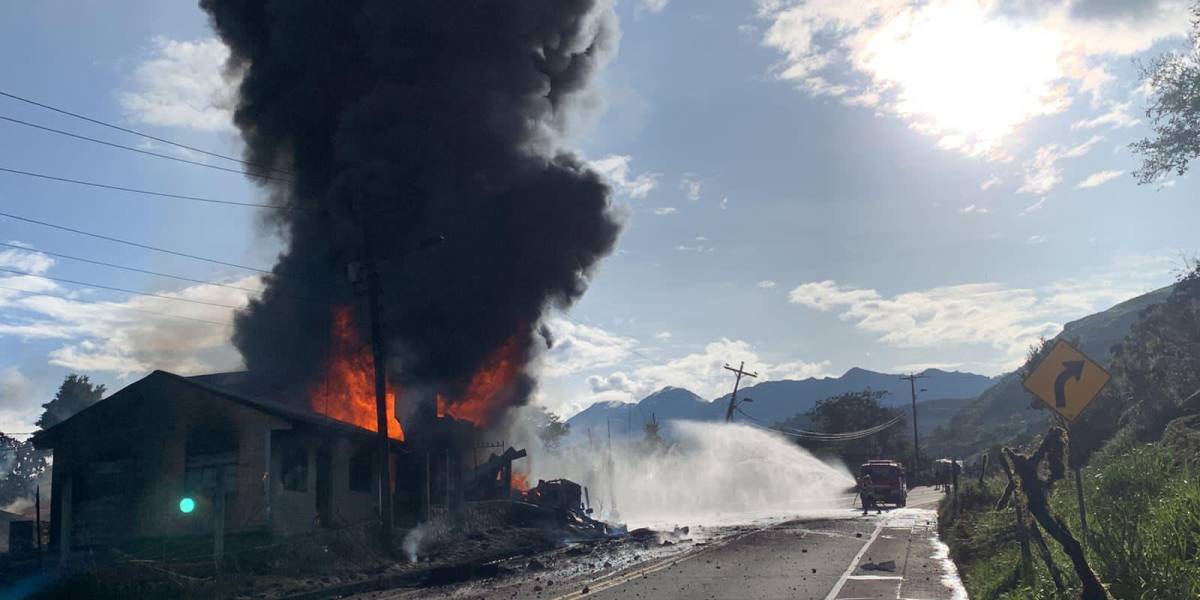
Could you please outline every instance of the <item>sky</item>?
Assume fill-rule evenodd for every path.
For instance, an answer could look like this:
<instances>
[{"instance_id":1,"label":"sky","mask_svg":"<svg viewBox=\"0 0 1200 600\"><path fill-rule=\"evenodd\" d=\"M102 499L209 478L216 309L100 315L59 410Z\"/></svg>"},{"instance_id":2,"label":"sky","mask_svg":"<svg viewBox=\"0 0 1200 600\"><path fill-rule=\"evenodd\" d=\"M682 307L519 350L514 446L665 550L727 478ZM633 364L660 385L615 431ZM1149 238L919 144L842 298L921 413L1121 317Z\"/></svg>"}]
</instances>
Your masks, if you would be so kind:
<instances>
[{"instance_id":1,"label":"sky","mask_svg":"<svg viewBox=\"0 0 1200 600\"><path fill-rule=\"evenodd\" d=\"M610 181L624 226L616 252L601 263L584 298L567 312L547 316L557 344L532 366L541 378L534 402L567 416L599 400L632 401L666 385L683 386L711 399L728 391L733 379L720 366L742 363L765 379L837 376L853 366L894 373L935 367L995 375L1019 366L1029 345L1070 321L1172 282L1196 247L1197 183L1185 175L1138 186L1131 173L1140 163L1127 146L1150 133L1144 112L1152 92L1138 78L1138 62L1187 46L1187 3L1170 0L868 0L619 0L621 46L596 83L604 104L580 121L564 142ZM0 425L0 431L26 433L67 372L85 374L115 391L157 368L190 374L238 369L241 360L228 342L230 314L261 289L255 268L270 269L280 242L259 220L258 209L100 189L0 170L0 212L0 231ZM0 24L0 90L219 154L240 156L241 142L230 121L236 79L221 69L227 53L192 2L80 0L6 4ZM35 129L14 119L204 164L237 167L229 162L77 120L0 96L0 169L234 202L269 201L239 174L120 150ZM29 219L221 261L207 262L53 229ZM170 278L85 262L79 258L176 276Z\"/></svg>"}]
</instances>

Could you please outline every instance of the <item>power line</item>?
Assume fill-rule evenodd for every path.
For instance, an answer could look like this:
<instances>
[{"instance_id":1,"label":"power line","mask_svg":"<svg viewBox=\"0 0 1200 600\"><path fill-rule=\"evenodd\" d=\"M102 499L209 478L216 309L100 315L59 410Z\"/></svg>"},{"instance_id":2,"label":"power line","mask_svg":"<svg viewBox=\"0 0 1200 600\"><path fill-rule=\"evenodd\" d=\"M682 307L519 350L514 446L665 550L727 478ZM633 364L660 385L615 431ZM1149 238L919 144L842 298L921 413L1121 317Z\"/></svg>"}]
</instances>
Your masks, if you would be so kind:
<instances>
[{"instance_id":1,"label":"power line","mask_svg":"<svg viewBox=\"0 0 1200 600\"><path fill-rule=\"evenodd\" d=\"M28 223L116 243L138 248L167 254L219 265L242 269L270 275L272 271L264 269L233 263L149 245L60 225L3 212L0 212L0 216Z\"/></svg>"},{"instance_id":2,"label":"power line","mask_svg":"<svg viewBox=\"0 0 1200 600\"><path fill-rule=\"evenodd\" d=\"M112 142L53 128L6 116L0 115L1 120L77 139L151 156L227 172L259 177L266 179L288 182L292 182L291 179L278 177L241 170L188 159Z\"/></svg>"},{"instance_id":3,"label":"power line","mask_svg":"<svg viewBox=\"0 0 1200 600\"><path fill-rule=\"evenodd\" d=\"M186 316L134 308L126 306L121 309L125 310L153 315L216 325L223 327L233 327L233 323L216 321ZM78 302L78 299L63 295L46 292L39 292L4 286L0 286L1 289L33 296L44 296L57 298L65 300Z\"/></svg>"},{"instance_id":4,"label":"power line","mask_svg":"<svg viewBox=\"0 0 1200 600\"><path fill-rule=\"evenodd\" d=\"M176 297L133 290L78 281L69 279L53 277L39 274L0 267L0 272L6 272L18 275L32 277L65 283L132 294L137 295L211 306L239 310L243 307L186 298Z\"/></svg>"},{"instance_id":5,"label":"power line","mask_svg":"<svg viewBox=\"0 0 1200 600\"><path fill-rule=\"evenodd\" d=\"M100 183L68 178L22 170L0 167L0 172L4 172L55 181L112 190L169 198L216 204L275 209L282 209L287 207L282 206L224 200L154 191Z\"/></svg>"},{"instance_id":6,"label":"power line","mask_svg":"<svg viewBox=\"0 0 1200 600\"><path fill-rule=\"evenodd\" d=\"M239 163L247 166L288 175L295 174L288 170L250 162L245 160L183 144L89 117L0 90L0 95L15 100L92 123L173 146L210 156Z\"/></svg>"},{"instance_id":7,"label":"power line","mask_svg":"<svg viewBox=\"0 0 1200 600\"><path fill-rule=\"evenodd\" d=\"M865 438L890 428L901 422L903 417L897 416L886 422L867 429L851 432L828 433L800 430L769 425L747 413L738 406L735 410L756 423L756 427L811 441L842 442L854 441Z\"/></svg>"},{"instance_id":8,"label":"power line","mask_svg":"<svg viewBox=\"0 0 1200 600\"><path fill-rule=\"evenodd\" d=\"M40 254L103 266L118 269L194 283L209 285L257 294L261 292L261 290L236 286L212 281L193 278L148 270L75 256L43 250L30 248L14 244L0 242L0 246L7 247L31 253Z\"/></svg>"}]
</instances>

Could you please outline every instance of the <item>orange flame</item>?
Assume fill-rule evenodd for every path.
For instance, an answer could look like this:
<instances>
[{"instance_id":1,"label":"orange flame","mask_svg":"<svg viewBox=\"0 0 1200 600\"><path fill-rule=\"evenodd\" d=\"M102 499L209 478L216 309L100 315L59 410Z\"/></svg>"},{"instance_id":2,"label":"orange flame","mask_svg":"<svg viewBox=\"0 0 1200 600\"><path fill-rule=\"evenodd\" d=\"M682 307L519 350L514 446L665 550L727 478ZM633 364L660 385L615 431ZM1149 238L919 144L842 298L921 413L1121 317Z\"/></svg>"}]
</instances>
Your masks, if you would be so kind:
<instances>
[{"instance_id":1,"label":"orange flame","mask_svg":"<svg viewBox=\"0 0 1200 600\"><path fill-rule=\"evenodd\" d=\"M449 403L439 395L438 402L438 416L448 414L455 418L469 421L479 427L491 425L506 407L505 397L522 370L521 351L517 336L508 339L489 359L473 377L461 399Z\"/></svg>"},{"instance_id":2,"label":"orange flame","mask_svg":"<svg viewBox=\"0 0 1200 600\"><path fill-rule=\"evenodd\" d=\"M512 472L512 489L521 492L527 492L530 488L527 475L522 473Z\"/></svg>"},{"instance_id":3,"label":"orange flame","mask_svg":"<svg viewBox=\"0 0 1200 600\"><path fill-rule=\"evenodd\" d=\"M330 356L322 378L310 391L310 405L316 411L329 417L372 431L378 431L374 381L374 360L369 346L361 340L354 326L351 310L346 306L334 306L332 310L333 316ZM388 436L394 439L404 441L404 432L395 417L395 390L389 389L386 394Z\"/></svg>"}]
</instances>

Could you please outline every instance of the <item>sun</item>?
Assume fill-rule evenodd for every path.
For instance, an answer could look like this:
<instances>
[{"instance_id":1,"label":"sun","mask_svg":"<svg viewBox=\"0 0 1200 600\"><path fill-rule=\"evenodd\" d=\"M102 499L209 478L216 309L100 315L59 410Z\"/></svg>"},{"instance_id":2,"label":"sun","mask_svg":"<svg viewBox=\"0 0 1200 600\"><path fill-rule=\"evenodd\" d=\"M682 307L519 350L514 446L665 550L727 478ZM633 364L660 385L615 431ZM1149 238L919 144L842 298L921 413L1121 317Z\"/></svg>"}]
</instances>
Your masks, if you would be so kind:
<instances>
[{"instance_id":1,"label":"sun","mask_svg":"<svg viewBox=\"0 0 1200 600\"><path fill-rule=\"evenodd\" d=\"M942 147L962 149L974 154L992 151L1021 124L1035 117L1060 112L1069 102L1059 58L1066 42L1060 33L1027 22L1017 23L996 15L989 4L970 0L944 0L902 10L870 32L852 58L861 70L871 74L876 87L895 93L894 110L912 121L916 129L939 136Z\"/></svg>"}]
</instances>

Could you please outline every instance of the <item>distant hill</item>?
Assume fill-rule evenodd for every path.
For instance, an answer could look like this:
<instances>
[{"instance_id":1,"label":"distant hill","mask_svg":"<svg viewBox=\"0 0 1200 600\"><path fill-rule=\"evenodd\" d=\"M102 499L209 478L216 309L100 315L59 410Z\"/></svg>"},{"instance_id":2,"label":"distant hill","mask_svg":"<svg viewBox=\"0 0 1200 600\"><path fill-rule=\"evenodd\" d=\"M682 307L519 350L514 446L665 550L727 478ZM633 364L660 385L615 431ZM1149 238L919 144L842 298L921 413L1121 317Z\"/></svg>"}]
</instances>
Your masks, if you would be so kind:
<instances>
[{"instance_id":1,"label":"distant hill","mask_svg":"<svg viewBox=\"0 0 1200 600\"><path fill-rule=\"evenodd\" d=\"M968 457L987 450L994 445L1023 439L1045 430L1050 420L1049 411L1032 408L1033 398L1023 387L1017 373L1013 372L999 377L995 385L985 391L974 401L964 406L942 430L921 440L930 457ZM1111 348L1125 337L1141 311L1166 299L1173 286L1168 286L1115 305L1109 309L1066 324L1058 337L1078 340L1081 350L1090 357L1107 366Z\"/></svg>"},{"instance_id":2,"label":"distant hill","mask_svg":"<svg viewBox=\"0 0 1200 600\"><path fill-rule=\"evenodd\" d=\"M761 423L773 424L810 410L818 400L844 393L868 388L889 392L883 403L890 406L908 406L911 401L909 383L900 379L900 374L880 373L853 367L840 377L810 378L803 380L769 381L746 387L739 391L739 398L751 398L752 402L742 405L743 410ZM585 436L590 428L594 436L607 436L610 421L613 437L624 437L627 431L640 437L643 423L653 416L660 422L666 423L675 420L705 420L712 421L724 419L729 395L709 401L686 389L667 386L635 403L607 402L596 403L569 419L572 437ZM927 391L919 392L920 402L942 400L964 403L963 398L972 399L994 382L991 378L976 374L929 369L923 372L928 377L917 382ZM747 419L739 413L735 420Z\"/></svg>"}]
</instances>

